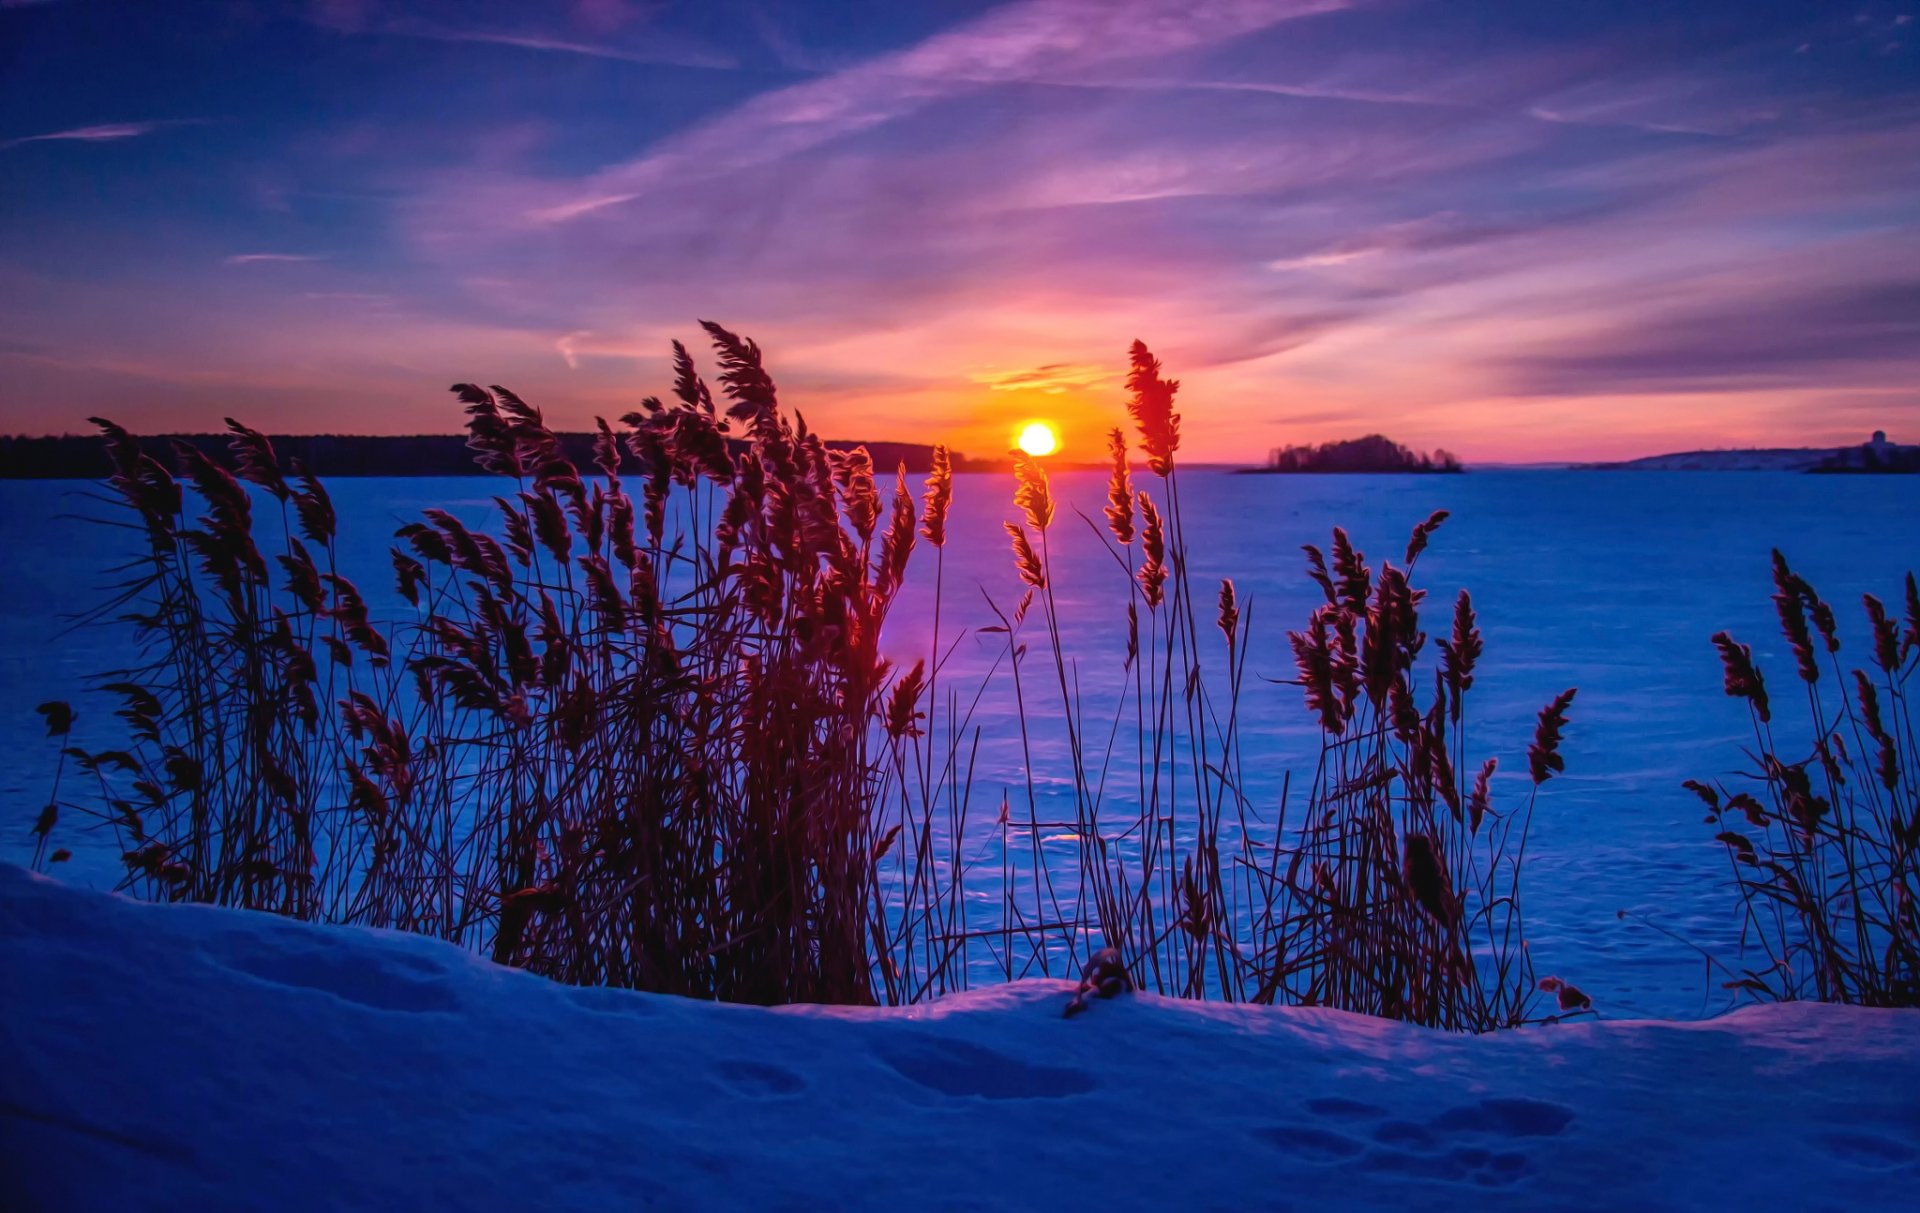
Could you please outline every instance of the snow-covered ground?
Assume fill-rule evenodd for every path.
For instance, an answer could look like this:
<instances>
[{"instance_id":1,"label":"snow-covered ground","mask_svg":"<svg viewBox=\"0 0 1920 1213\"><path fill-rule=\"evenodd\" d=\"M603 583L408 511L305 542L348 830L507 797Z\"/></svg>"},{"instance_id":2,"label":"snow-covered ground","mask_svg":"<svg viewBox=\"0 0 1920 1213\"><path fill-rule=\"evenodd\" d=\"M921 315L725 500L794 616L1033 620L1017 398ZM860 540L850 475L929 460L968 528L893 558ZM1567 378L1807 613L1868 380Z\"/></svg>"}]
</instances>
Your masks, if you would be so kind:
<instances>
[{"instance_id":1,"label":"snow-covered ground","mask_svg":"<svg viewBox=\"0 0 1920 1213\"><path fill-rule=\"evenodd\" d=\"M1374 562L1401 557L1411 525L1439 507L1454 512L1420 560L1418 581L1432 590L1428 630L1444 631L1455 589L1470 587L1488 643L1467 715L1468 772L1495 755L1494 804L1514 805L1527 795L1525 751L1540 707L1568 685L1580 688L1565 739L1567 770L1542 793L1529 841L1525 918L1538 970L1574 980L1610 1016L1698 1017L1727 1005L1696 951L1641 922L1644 918L1735 965L1741 956L1724 849L1682 779L1712 779L1746 766L1747 714L1726 699L1710 634L1729 627L1778 680L1792 675L1770 596L1769 549L1777 544L1843 614L1850 660L1858 658L1860 593L1897 594L1901 576L1920 561L1911 520L1920 508L1920 478L1485 471L1463 476L1242 476L1200 472L1184 482L1197 586L1231 575L1247 612L1248 688L1240 717L1244 786L1259 821L1274 822L1289 775L1296 826L1320 739L1297 688L1264 681L1295 677L1287 636L1320 601L1298 549L1342 523ZM57 746L32 708L46 699L71 699L81 714L72 742L95 750L125 745L116 699L84 693L84 674L128 664L124 629L63 630L66 618L96 602L123 535L64 515L99 514L78 482L0 482L0 583L34 591L0 596L0 749L19 758L0 765L0 860L24 862L52 785ZM994 821L1004 794L1024 817L1028 753L1040 820L1073 819L1072 763L1054 700L1038 694L1029 751L1004 673L983 698L974 722L984 729L969 818L970 926L987 930L1001 921L1003 858L1017 904L1036 899L1028 836L1015 828L1006 853ZM1076 509L1097 520L1107 501L1104 475L1066 472L1053 479L1062 518L1050 542L1058 599L1087 712L1105 720L1124 677L1124 576ZM428 506L445 507L475 525L494 525L488 479L343 479L332 486L345 537L339 559L385 622L410 615L391 589L388 537ZM982 586L1008 608L1020 595L1001 522L1012 512L1010 476L965 474L957 479L945 574L944 645L959 627L989 623ZM922 544L885 640L903 669L929 649L934 550ZM73 849L65 879L109 888L124 872L114 840L69 812L51 845ZM1000 636L971 636L949 654L941 686L968 694L1000 654ZM1124 743L1102 807L1110 821L1130 820L1133 746ZM984 941L967 957L975 985L1002 980L1003 960ZM1046 830L1038 842L1056 865L1072 863L1079 846L1068 832ZM1789 750L1803 721L1784 709L1774 724Z\"/></svg>"},{"instance_id":2,"label":"snow-covered ground","mask_svg":"<svg viewBox=\"0 0 1920 1213\"><path fill-rule=\"evenodd\" d=\"M1206 1006L1126 996L1065 1020L1066 982L1026 981L903 1011L741 1008L550 984L419 937L299 924L256 913L143 904L0 868L0 1207L10 1211L182 1209L1164 1209L1848 1209L1909 1207L1920 1179L1920 1014L1809 1005L1756 1008L1707 1022L1584 1022L1469 1039L1326 1011Z\"/></svg>"}]
</instances>

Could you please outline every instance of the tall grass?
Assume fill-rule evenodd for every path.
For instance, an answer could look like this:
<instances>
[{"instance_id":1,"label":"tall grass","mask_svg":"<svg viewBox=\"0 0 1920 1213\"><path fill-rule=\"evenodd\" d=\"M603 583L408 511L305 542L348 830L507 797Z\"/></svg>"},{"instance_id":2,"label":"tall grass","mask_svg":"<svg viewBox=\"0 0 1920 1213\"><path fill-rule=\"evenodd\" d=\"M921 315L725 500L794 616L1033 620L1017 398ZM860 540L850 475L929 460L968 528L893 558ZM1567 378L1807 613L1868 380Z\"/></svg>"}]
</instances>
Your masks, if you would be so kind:
<instances>
[{"instance_id":1,"label":"tall grass","mask_svg":"<svg viewBox=\"0 0 1920 1213\"><path fill-rule=\"evenodd\" d=\"M1264 811L1246 796L1240 730L1254 617L1231 580L1196 588L1179 482L1177 388L1145 345L1135 343L1127 388L1151 487L1136 488L1124 434L1115 429L1104 524L1082 516L1113 558L1124 600L1125 685L1113 704L1089 704L1059 612L1052 540L1060 521L1045 468L1016 454L1013 503L1020 517L1005 524L1024 591L1016 604L996 610L1019 713L1021 741L1031 773L1031 721L1044 718L1066 733L1074 817L1043 821L1029 774L1026 818L1002 817L1003 850L1023 835L1031 848L1027 906L1007 895L1001 936L1009 976L1016 939L1043 972L1056 951L1081 962L1103 947L1118 949L1136 987L1188 997L1330 1006L1465 1031L1511 1026L1536 1018L1537 990L1553 994L1562 1015L1589 1009L1585 994L1555 977L1536 982L1521 913L1520 876L1537 791L1563 764L1559 749L1573 690L1543 708L1529 754L1526 799L1503 807L1492 798L1495 759L1469 766L1464 705L1483 646L1469 596L1459 595L1426 708L1418 706L1426 641L1410 571L1447 515L1440 511L1414 528L1402 566L1371 567L1336 528L1331 559L1309 546L1309 572L1327 600L1291 639L1305 701L1323 736L1303 821L1291 826L1283 802ZM1070 829L1078 846L1066 889L1038 841L1047 829Z\"/></svg>"},{"instance_id":2,"label":"tall grass","mask_svg":"<svg viewBox=\"0 0 1920 1213\"><path fill-rule=\"evenodd\" d=\"M875 836L881 770L874 753L903 721L883 710L893 675L877 644L921 521L901 475L886 502L864 452L838 453L781 410L756 346L710 324L725 396L720 402L678 345L673 395L624 418L620 436L601 420L593 483L565 458L539 411L505 389L458 385L477 461L514 487L495 499L497 535L437 509L401 528L391 555L398 591L415 613L385 633L372 623L363 594L335 570L335 515L318 480L283 475L264 436L233 423L238 474L264 489L281 516L256 519L243 484L184 444L176 454L205 515L188 519L181 485L119 428L103 421L116 491L147 547L108 609L128 612L146 663L107 681L133 734L129 749L71 756L99 785L92 805L122 836L135 892L430 933L557 979L752 1002L870 1002L874 946L899 947L883 930L874 871L889 838ZM635 494L622 477L632 457L640 464Z\"/></svg>"},{"instance_id":3,"label":"tall grass","mask_svg":"<svg viewBox=\"0 0 1920 1213\"><path fill-rule=\"evenodd\" d=\"M1705 805L1727 855L1740 914L1743 963L1726 984L1764 1000L1806 999L1880 1006L1920 1006L1920 758L1910 684L1920 663L1920 591L1911 572L1904 583L1904 621L1871 594L1863 595L1868 661L1846 671L1835 612L1777 550L1773 554L1774 603L1794 664L1808 726L1782 738L1768 684L1749 647L1722 631L1712 638L1723 664L1725 693L1744 702L1752 730L1751 769L1728 781L1686 783Z\"/></svg>"},{"instance_id":4,"label":"tall grass","mask_svg":"<svg viewBox=\"0 0 1920 1213\"><path fill-rule=\"evenodd\" d=\"M1003 849L1017 831L1030 842L1031 906L1007 896L1003 932L1008 948L1016 932L1045 972L1060 951L1065 963L1083 962L1104 946L1120 950L1139 988L1194 997L1245 997L1246 964L1230 935L1240 907L1222 858L1223 825L1247 825L1238 771L1237 702L1247 660L1230 582L1205 601L1219 603L1214 619L1202 619L1202 601L1188 578L1189 555L1176 471L1180 418L1172 407L1178 388L1143 343L1132 347L1128 406L1159 494L1134 487L1125 437L1117 428L1109 435L1112 466L1104 525L1080 518L1106 546L1124 586L1125 690L1112 705L1087 705L1059 611L1053 543L1060 520L1047 472L1036 460L1015 454L1013 502L1021 517L1005 524L1024 593L1016 605L994 607L998 622L987 630L1003 633L1028 775L1025 819L1002 814ZM1032 722L1043 716L1066 733L1073 810L1069 820L1042 820L1032 777ZM1063 890L1039 841L1048 829L1070 831L1077 850L1071 887ZM1253 843L1242 827L1229 834L1227 856ZM1222 629L1224 653L1210 634L1216 621Z\"/></svg>"},{"instance_id":5,"label":"tall grass","mask_svg":"<svg viewBox=\"0 0 1920 1213\"><path fill-rule=\"evenodd\" d=\"M903 470L884 482L863 450L833 451L781 406L757 346L708 324L720 368L717 395L676 343L673 392L598 430L593 469L575 466L538 410L504 388L457 385L476 461L507 485L480 527L440 509L400 528L389 556L401 612L387 621L340 571L335 511L320 481L278 461L266 436L231 422L233 471L180 443L175 476L123 429L102 420L119 520L141 543L99 616L131 624L142 661L105 679L130 734L123 750L63 750L60 809L94 815L120 836L129 887L141 894L429 933L556 979L748 1002L908 1003L967 986L983 953L1002 977L1074 972L1098 950L1117 949L1136 987L1185 997L1324 1005L1472 1031L1535 1019L1536 987L1570 1013L1586 1006L1578 989L1533 977L1519 897L1533 799L1555 770L1571 690L1541 712L1523 798L1497 803L1493 760L1469 756L1464 706L1483 644L1464 592L1433 662L1411 573L1445 512L1416 526L1402 562L1373 568L1338 529L1328 558L1310 546L1308 571L1326 600L1290 639L1305 703L1322 736L1303 816L1248 797L1241 734L1255 612L1231 580L1197 583L1179 472L1178 382L1136 341L1126 385L1140 457L1115 428L1103 516L1064 518L1043 465L1017 456L1007 533L1021 590L972 632L999 650L985 681L957 679L945 563L954 474L942 448L917 502ZM1096 703L1060 605L1059 527L1086 525L1110 554L1125 643L1120 693ZM1028 784L987 823L973 805L979 704L1001 678L1011 692ZM933 581L929 649L907 669L883 657L880 639L917 547ZM1033 745L1040 722L1065 740L1066 817L1043 810ZM991 882L998 859L998 915L967 893ZM1071 857L1041 845L1066 831ZM71 725L49 704L50 731Z\"/></svg>"},{"instance_id":6,"label":"tall grass","mask_svg":"<svg viewBox=\"0 0 1920 1213\"><path fill-rule=\"evenodd\" d=\"M1283 862L1277 849L1261 878L1271 897L1257 921L1265 963L1260 998L1338 1007L1445 1028L1479 1030L1515 1026L1533 1018L1536 987L1555 994L1562 1014L1588 1009L1585 994L1556 978L1536 983L1522 912L1521 877L1535 804L1541 787L1564 766L1558 747L1575 691L1568 688L1540 710L1528 756L1525 798L1503 807L1492 793L1498 758L1470 758L1466 707L1484 645L1469 594L1459 593L1430 680L1419 664L1428 640L1418 617L1425 595L1411 581L1419 556L1446 515L1440 511L1414 529L1401 568L1384 561L1376 573L1340 529L1333 531L1330 561L1318 548L1307 548L1310 573L1326 598L1305 629L1290 634L1306 705L1320 723L1322 744L1300 837ZM1423 709L1420 686L1432 687Z\"/></svg>"}]
</instances>

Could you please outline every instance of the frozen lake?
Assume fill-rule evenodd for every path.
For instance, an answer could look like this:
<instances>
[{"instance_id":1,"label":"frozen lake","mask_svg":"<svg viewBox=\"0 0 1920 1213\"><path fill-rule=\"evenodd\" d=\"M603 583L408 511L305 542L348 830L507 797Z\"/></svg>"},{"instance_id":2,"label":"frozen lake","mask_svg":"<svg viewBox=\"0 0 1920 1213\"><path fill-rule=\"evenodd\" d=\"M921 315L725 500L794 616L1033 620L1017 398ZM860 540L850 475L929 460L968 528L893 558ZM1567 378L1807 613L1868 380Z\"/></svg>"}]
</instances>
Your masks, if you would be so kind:
<instances>
[{"instance_id":1,"label":"frozen lake","mask_svg":"<svg viewBox=\"0 0 1920 1213\"><path fill-rule=\"evenodd\" d=\"M1534 820L1525 894L1536 967L1580 983L1606 1016L1692 1016L1725 1003L1694 952L1615 913L1632 909L1732 960L1732 908L1722 850L1681 779L1717 777L1740 766L1746 715L1722 696L1720 668L1707 636L1724 626L1749 644L1783 691L1791 666L1772 614L1768 550L1777 545L1835 608L1857 649L1859 594L1897 595L1900 576L1920 563L1920 479L1752 473L1613 473L1486 471L1451 477L1269 477L1182 473L1197 593L1231 575L1252 615L1250 677L1242 708L1250 791L1257 803L1277 797L1283 771L1294 770L1297 797L1311 774L1317 738L1295 687L1262 682L1294 674L1285 631L1300 625L1319 598L1298 550L1342 524L1373 565L1401 558L1409 528L1437 508L1453 512L1420 562L1418 582L1430 591L1425 630L1437 637L1456 589L1472 591L1488 647L1469 704L1469 754L1500 756L1503 772L1522 771L1536 711L1565 686L1579 687L1564 751L1568 771L1545 787ZM0 768L0 853L23 862L31 852L28 830L51 781L53 753L31 708L46 698L71 698L83 711L77 742L106 745L114 722L80 693L81 677L121 659L117 634L88 630L62 634L62 616L85 608L114 555L114 534L62 514L97 512L75 482L0 482L0 739L11 757ZM1122 576L1073 508L1099 519L1106 480L1091 473L1055 476L1061 507L1051 550L1061 611L1090 711L1117 685L1125 628ZM434 505L482 522L496 483L465 479L335 479L348 571L383 611L393 609L385 556L391 530ZM958 476L945 577L945 629L991 623L980 588L1010 607L1019 596L1000 520L1014 517L1009 476ZM999 693L985 701L974 819L989 823L1005 787L1020 804L1025 782L1018 745L1009 745L1011 700ZM891 623L887 647L909 661L924 648L932 564L923 546ZM1043 797L1071 804L1058 735L1042 717L1034 762ZM958 676L987 667L998 637L964 641L955 660ZM70 878L102 883L114 872L105 852L77 856ZM61 841L83 853L87 843L67 830ZM1522 776L1494 790L1517 796ZM1786 693L1778 715L1795 723Z\"/></svg>"}]
</instances>

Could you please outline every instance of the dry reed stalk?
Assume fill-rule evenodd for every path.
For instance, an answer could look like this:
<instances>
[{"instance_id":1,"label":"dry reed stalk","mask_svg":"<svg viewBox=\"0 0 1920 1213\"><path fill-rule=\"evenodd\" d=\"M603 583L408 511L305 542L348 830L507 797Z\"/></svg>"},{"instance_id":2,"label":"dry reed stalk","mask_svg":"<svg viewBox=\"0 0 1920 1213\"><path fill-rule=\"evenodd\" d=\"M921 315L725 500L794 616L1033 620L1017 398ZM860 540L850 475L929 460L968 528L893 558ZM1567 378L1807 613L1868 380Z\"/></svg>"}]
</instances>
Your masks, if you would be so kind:
<instances>
[{"instance_id":1,"label":"dry reed stalk","mask_svg":"<svg viewBox=\"0 0 1920 1213\"><path fill-rule=\"evenodd\" d=\"M390 626L334 564L335 514L321 482L299 469L284 475L265 436L231 422L236 476L188 446L173 452L205 514L190 523L180 483L124 429L102 422L116 492L147 537L148 556L125 587L148 663L113 682L132 738L127 750L83 755L100 798L78 803L120 834L134 891L433 933L556 979L760 1002L916 997L896 980L931 920L889 924L878 872L886 864L921 880L933 856L904 854L880 816L889 774L881 748L919 740L931 678L923 666L892 676L877 643L921 529L941 547L952 479L942 451L924 517L900 475L885 510L865 451L836 454L783 413L754 343L708 324L721 365L724 409L677 344L672 404L651 399L625 419L625 436L597 421L592 484L570 463L538 409L502 387L457 386L477 463L516 484L496 500L500 538L440 510L402 528L390 557L398 596L410 612ZM636 506L619 477L629 455L641 465L642 501ZM247 484L261 489L277 520L258 511ZM285 580L269 579L268 543Z\"/></svg>"},{"instance_id":2,"label":"dry reed stalk","mask_svg":"<svg viewBox=\"0 0 1920 1213\"><path fill-rule=\"evenodd\" d=\"M1008 973L1114 947L1139 987L1198 997L1308 1002L1474 1030L1531 1019L1532 974L1519 917L1518 878L1531 808L1497 811L1488 758L1468 789L1462 705L1483 647L1469 598L1460 595L1436 675L1420 676L1422 591L1390 563L1375 571L1339 529L1329 562L1309 546L1309 571L1327 600L1290 639L1322 743L1304 824L1259 843L1242 789L1239 709L1252 612L1230 579L1196 594L1179 501L1177 387L1142 343L1132 347L1128 405L1160 497L1133 488L1124 436L1114 431L1104 529L1087 520L1125 572L1128 684L1103 725L1084 702L1059 614L1048 545L1057 507L1043 466L1018 456L1010 536L1024 595L987 633L1003 634L1029 777L1027 820L999 813L1002 924L968 924L963 849L980 731L970 702L943 685L942 583L954 478L941 447L917 505L902 472L886 502L866 451L836 452L782 410L756 345L709 323L722 372L716 393L676 342L672 393L595 430L592 479L571 464L538 408L503 388L457 385L477 463L514 481L487 528L435 509L399 530L389 559L404 612L385 620L335 564L337 518L320 480L278 464L265 436L231 422L235 474L187 448L175 453L204 515L189 523L181 484L125 430L102 422L116 489L148 547L128 587L149 664L112 684L133 741L125 751L63 753L98 783L98 798L55 797L35 862L65 807L82 806L119 833L135 891L432 933L556 979L744 1001L908 1002L964 986L974 946L992 948ZM903 672L882 657L879 640L919 536L934 552L931 648ZM1043 822L1032 782L1029 698L1064 725L1072 764L1073 820ZM1570 691L1543 711L1528 762L1536 788L1555 771ZM1900 745L1878 689L1860 696L1865 732L1881 754ZM1023 669L1036 605L1054 677L1035 681ZM1077 851L1071 872L1056 873L1039 832L1071 827ZM1784 767L1803 835L1823 828L1810 788ZM1411 532L1409 570L1447 516L1438 510ZM1920 609L1908 581L1906 653L1920 642ZM1819 600L1794 581L1795 601L1822 627ZM1115 816L1108 789L1125 787L1135 804ZM1011 887L1024 863L1031 900Z\"/></svg>"},{"instance_id":3,"label":"dry reed stalk","mask_svg":"<svg viewBox=\"0 0 1920 1213\"><path fill-rule=\"evenodd\" d=\"M1776 613L1806 692L1812 752L1795 760L1782 755L1760 671L1748 648L1721 631L1712 638L1723 664L1725 693L1750 703L1755 770L1739 789L1689 779L1684 785L1704 803L1728 858L1738 902L1743 950L1759 951L1761 959L1727 971L1726 987L1763 1000L1813 999L1878 1006L1920 1006L1920 776L1908 685L1920 663L1913 576L1905 578L1909 620L1905 637L1879 598L1863 596L1872 665L1851 670L1854 695L1829 708L1817 688L1820 672L1808 616L1839 681L1837 622L1812 588L1776 550L1772 555Z\"/></svg>"}]
</instances>

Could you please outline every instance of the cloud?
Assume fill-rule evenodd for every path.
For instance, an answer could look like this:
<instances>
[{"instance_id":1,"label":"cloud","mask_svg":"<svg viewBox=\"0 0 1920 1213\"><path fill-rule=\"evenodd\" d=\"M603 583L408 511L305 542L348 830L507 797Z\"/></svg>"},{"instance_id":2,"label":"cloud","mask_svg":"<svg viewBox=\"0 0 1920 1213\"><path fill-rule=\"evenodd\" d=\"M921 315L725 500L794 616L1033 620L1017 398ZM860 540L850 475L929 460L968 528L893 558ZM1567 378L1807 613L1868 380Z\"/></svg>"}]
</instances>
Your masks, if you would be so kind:
<instances>
[{"instance_id":1,"label":"cloud","mask_svg":"<svg viewBox=\"0 0 1920 1213\"><path fill-rule=\"evenodd\" d=\"M480 4L470 0L417 0L405 14L394 15L367 0L314 0L307 9L307 19L318 26L348 35L399 38L493 46L630 63L727 70L739 67L735 56L662 27L657 21L626 42L607 39L643 17L641 10L620 0L577 0L566 15L572 25L589 37L525 26L529 10L550 20L559 15L535 6L511 3Z\"/></svg>"},{"instance_id":2,"label":"cloud","mask_svg":"<svg viewBox=\"0 0 1920 1213\"><path fill-rule=\"evenodd\" d=\"M1820 263L1868 269L1874 254L1839 250L1862 225L1901 225L1919 174L1899 105L1820 111L1777 82L1688 48L1507 43L1463 59L1361 6L1322 22L1291 21L1344 6L1215 4L1178 29L1173 4L1082 5L1017 3L831 75L763 92L596 171L568 173L489 162L426 177L405 210L405 230L419 259L488 283L474 304L556 334L562 360L588 374L593 332L684 329L687 315L713 315L762 339L797 403L830 419L852 408L840 386L867 375L930 430L990 449L998 434L965 430L1020 390L1083 403L1110 398L1125 338L1140 334L1189 379L1196 444L1229 450L1235 427L1271 414L1316 440L1365 421L1411 443L1473 449L1472 433L1507 434L1505 456L1550 454L1553 435L1487 410L1518 395L1605 402L1610 437L1629 435L1639 398L1652 421L1673 416L1660 392L1775 392L1784 383L1873 386L1889 374L1891 344L1855 339L1847 307L1815 308L1819 336L1733 343L1743 323L1775 331L1793 307L1715 321L1713 295L1756 301L1794 278L1844 288ZM1666 321L1715 358L1658 346ZM1753 268L1785 247L1805 255L1801 267ZM1774 108L1799 115L1790 128L1764 118Z\"/></svg>"},{"instance_id":3,"label":"cloud","mask_svg":"<svg viewBox=\"0 0 1920 1213\"><path fill-rule=\"evenodd\" d=\"M1598 395L1631 392L1727 391L1770 386L1819 386L1856 378L1899 377L1920 369L1920 279L1893 279L1865 283L1804 287L1788 282L1768 289L1725 290L1713 299L1638 317L1512 360L1513 390L1522 395Z\"/></svg>"},{"instance_id":4,"label":"cloud","mask_svg":"<svg viewBox=\"0 0 1920 1213\"><path fill-rule=\"evenodd\" d=\"M1033 80L1139 56L1169 54L1202 47L1277 23L1346 8L1349 0L1027 0L998 10L911 47L822 78L759 95L725 115L665 142L645 157L606 169L527 213L534 223L563 223L638 199L652 189L771 162L889 122L945 99L993 85Z\"/></svg>"},{"instance_id":5,"label":"cloud","mask_svg":"<svg viewBox=\"0 0 1920 1213\"><path fill-rule=\"evenodd\" d=\"M1469 250L1503 240L1535 236L1557 229L1565 229L1604 220L1621 208L1588 205L1573 209L1547 212L1520 212L1507 215L1469 215L1456 211L1443 211L1367 229L1311 251L1270 261L1268 267L1275 270L1326 269L1391 254L1432 254Z\"/></svg>"},{"instance_id":6,"label":"cloud","mask_svg":"<svg viewBox=\"0 0 1920 1213\"><path fill-rule=\"evenodd\" d=\"M141 122L101 124L21 137L0 143L0 150L37 142L66 141L91 142L113 142L141 137L169 124L161 122Z\"/></svg>"},{"instance_id":7,"label":"cloud","mask_svg":"<svg viewBox=\"0 0 1920 1213\"><path fill-rule=\"evenodd\" d=\"M1084 388L1112 382L1121 376L1116 366L1091 364L1054 363L1023 370L1007 371L985 371L974 374L971 379L993 391L1038 391L1048 394L1063 394L1072 389Z\"/></svg>"},{"instance_id":8,"label":"cloud","mask_svg":"<svg viewBox=\"0 0 1920 1213\"><path fill-rule=\"evenodd\" d=\"M309 254L266 252L258 252L232 255L224 259L224 264L236 266L265 263L304 263L328 260L327 254Z\"/></svg>"},{"instance_id":9,"label":"cloud","mask_svg":"<svg viewBox=\"0 0 1920 1213\"><path fill-rule=\"evenodd\" d=\"M854 34L805 11L587 1L532 10L501 0L334 1L294 36L329 45L345 90L294 119L267 105L231 147L194 147L210 170L239 155L245 181L272 181L273 227L238 227L208 206L190 250L261 240L261 252L198 253L202 307L168 309L138 256L87 305L0 304L0 324L54 351L103 349L126 365L311 366L330 392L353 386L367 425L420 415L449 374L510 383L575 418L659 387L665 341L707 315L761 340L789 398L827 431L946 440L999 450L1010 413L1040 405L1080 427L1117 409L1126 340L1140 335L1185 379L1190 439L1198 458L1227 458L1251 431L1310 442L1377 428L1411 444L1506 458L1550 456L1574 443L1683 445L1743 414L1780 442L1814 432L1824 400L1884 399L1915 378L1907 262L1920 258L1920 88L1878 57L1831 55L1819 21L1713 0L1658 19L1622 6L1581 5L1525 22L1482 0L1455 5L1291 0L1010 0L941 26L953 6L898 6ZM628 72L622 62L731 64L736 54L753 72ZM96 172L91 157L31 156L33 173ZM333 269L273 270L328 254L270 251L302 243L331 252ZM180 409L212 407L182 389Z\"/></svg>"},{"instance_id":10,"label":"cloud","mask_svg":"<svg viewBox=\"0 0 1920 1213\"><path fill-rule=\"evenodd\" d=\"M541 35L477 30L448 29L395 24L382 27L379 32L392 36L418 38L445 42L495 45L539 52L571 55L630 63L727 70L739 67L738 59L725 53L687 45L665 43L655 40L634 48L602 43L585 42Z\"/></svg>"}]
</instances>

